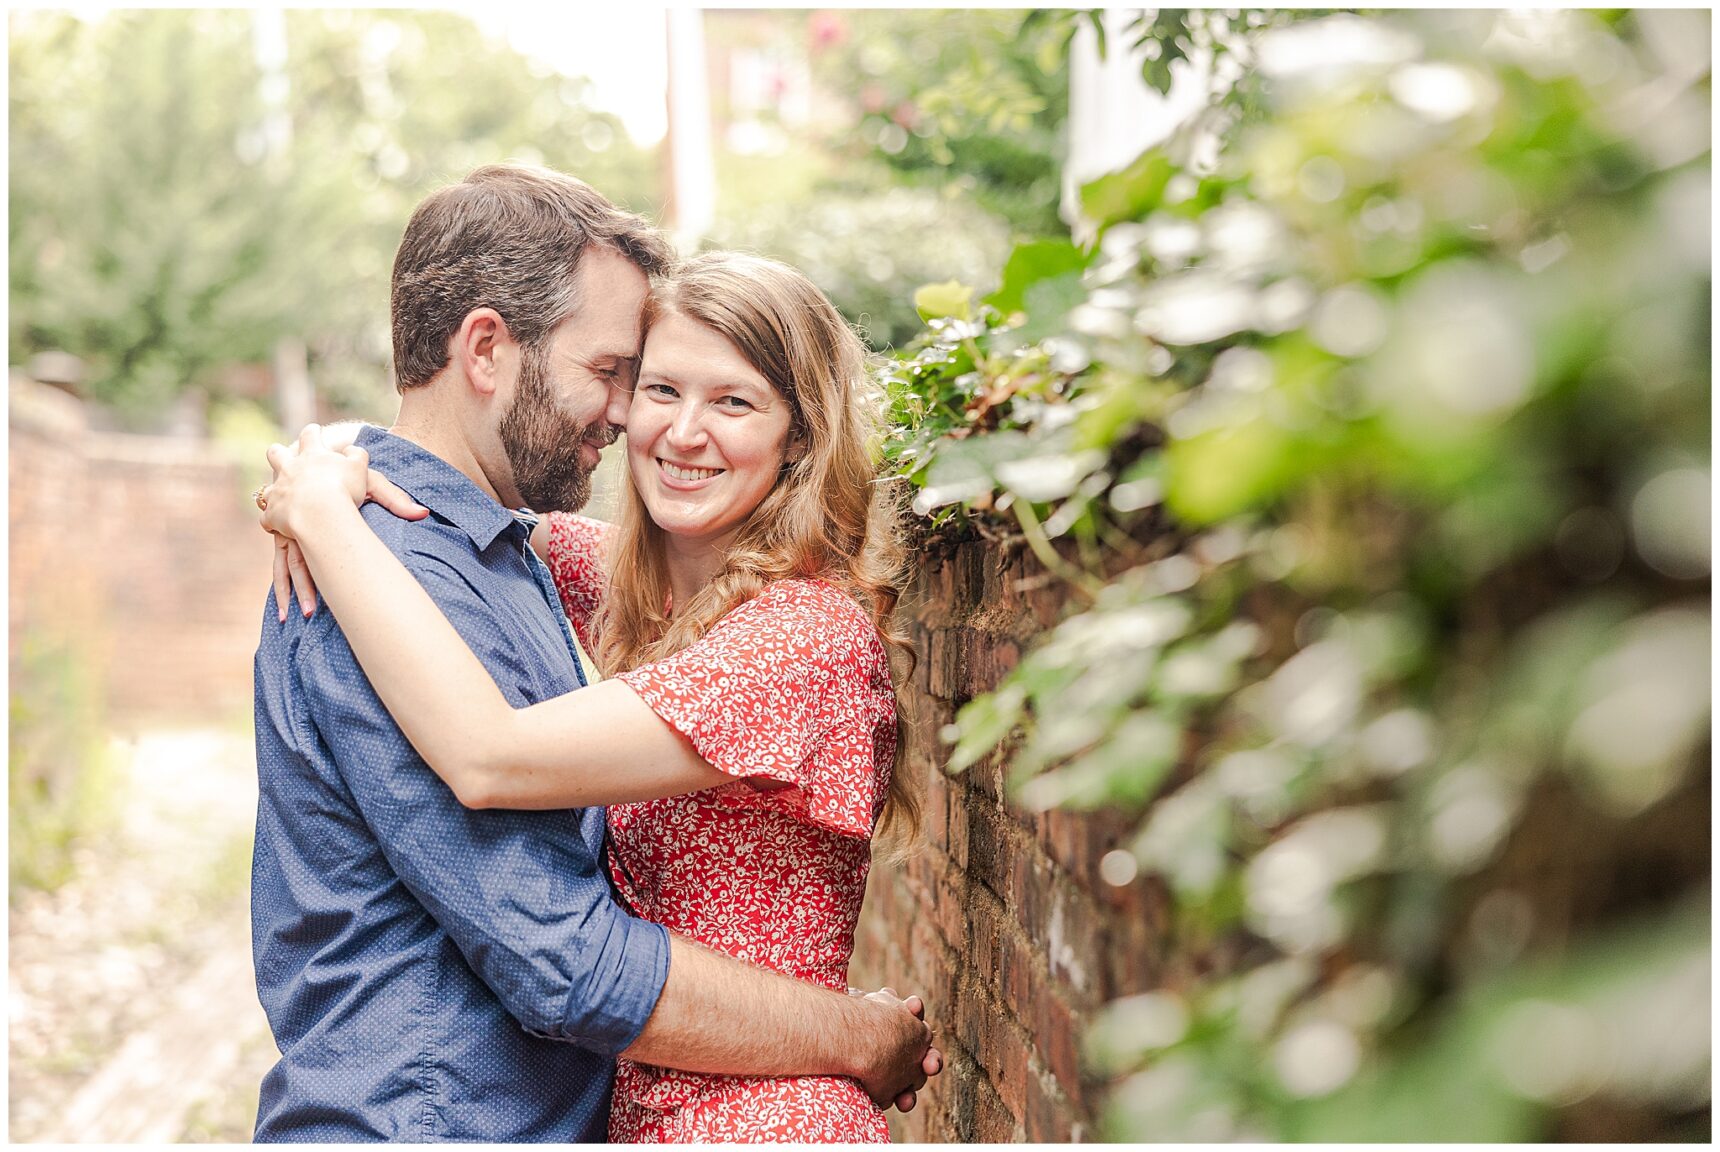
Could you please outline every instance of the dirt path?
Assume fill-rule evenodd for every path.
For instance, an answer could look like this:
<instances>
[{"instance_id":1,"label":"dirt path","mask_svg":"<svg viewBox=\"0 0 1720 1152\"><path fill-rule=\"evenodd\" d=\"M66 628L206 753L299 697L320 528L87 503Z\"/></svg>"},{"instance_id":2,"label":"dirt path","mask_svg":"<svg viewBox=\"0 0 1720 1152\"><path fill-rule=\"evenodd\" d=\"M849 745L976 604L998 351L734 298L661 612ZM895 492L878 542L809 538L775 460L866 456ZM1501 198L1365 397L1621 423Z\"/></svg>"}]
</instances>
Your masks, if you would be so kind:
<instances>
[{"instance_id":1,"label":"dirt path","mask_svg":"<svg viewBox=\"0 0 1720 1152\"><path fill-rule=\"evenodd\" d=\"M148 733L133 741L114 742L114 821L105 835L92 836L77 850L73 877L53 892L21 894L9 914L10 1137L13 1141L79 1142L249 1141L259 1080L276 1056L251 978L248 914L249 855L255 812L255 771L249 732L201 729Z\"/></svg>"}]
</instances>

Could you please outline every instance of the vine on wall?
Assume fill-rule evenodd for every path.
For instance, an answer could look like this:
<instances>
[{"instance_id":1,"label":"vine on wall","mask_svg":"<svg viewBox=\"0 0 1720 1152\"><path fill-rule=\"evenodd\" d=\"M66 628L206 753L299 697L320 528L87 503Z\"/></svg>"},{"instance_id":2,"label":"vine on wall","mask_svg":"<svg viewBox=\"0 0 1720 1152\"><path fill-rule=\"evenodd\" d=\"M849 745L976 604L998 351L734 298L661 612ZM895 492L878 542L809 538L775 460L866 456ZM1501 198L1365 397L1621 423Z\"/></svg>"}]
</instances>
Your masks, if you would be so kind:
<instances>
[{"instance_id":1,"label":"vine on wall","mask_svg":"<svg viewBox=\"0 0 1720 1152\"><path fill-rule=\"evenodd\" d=\"M1627 837L1662 806L1705 799L1710 723L1709 517L1710 80L1705 12L1334 15L1260 30L1225 45L1249 70L1247 96L1082 192L1093 242L1039 241L1017 247L988 298L951 281L916 296L930 330L891 366L892 463L933 532L1008 524L1069 587L1074 610L994 692L968 703L952 731L951 771L1006 755L1017 796L1031 808L1116 806L1141 814L1135 837L1105 861L1108 878L1169 885L1183 940L1231 943L1218 970L1113 1003L1088 1037L1089 1067L1113 1082L1107 1132L1122 1139L1515 1140L1548 1136L1562 1109L1596 1099L1649 1110L1686 1135L1707 1127L1710 1052L1708 891L1680 877L1578 923L1537 906L1532 884L1500 861L1548 796L1574 796L1584 817L1546 833L1555 864L1588 837Z\"/></svg>"}]
</instances>

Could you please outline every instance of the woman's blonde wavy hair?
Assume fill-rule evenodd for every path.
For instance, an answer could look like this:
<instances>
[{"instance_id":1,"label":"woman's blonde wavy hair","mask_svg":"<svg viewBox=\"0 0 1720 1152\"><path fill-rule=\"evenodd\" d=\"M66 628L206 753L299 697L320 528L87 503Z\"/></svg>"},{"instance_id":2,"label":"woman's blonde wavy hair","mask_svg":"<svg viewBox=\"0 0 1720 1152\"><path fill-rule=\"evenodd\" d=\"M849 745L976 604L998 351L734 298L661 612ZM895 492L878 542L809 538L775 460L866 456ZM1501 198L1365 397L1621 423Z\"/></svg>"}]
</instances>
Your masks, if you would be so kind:
<instances>
[{"instance_id":1,"label":"woman's blonde wavy hair","mask_svg":"<svg viewBox=\"0 0 1720 1152\"><path fill-rule=\"evenodd\" d=\"M663 531L652 521L628 472L624 469L618 524L609 551L610 585L600 617L599 664L610 675L670 656L702 637L719 619L778 579L816 577L843 588L867 609L891 654L892 682L898 697L896 759L878 831L901 853L919 830L921 806L918 784L902 771L901 686L913 663L913 651L892 622L903 584L902 549L895 505L876 483L883 402L865 346L824 294L800 272L775 260L737 253L708 253L685 262L654 284L646 306L644 332L669 315L681 315L723 336L790 403L790 440L804 449L740 528L718 576L687 603L665 611L671 601Z\"/></svg>"}]
</instances>

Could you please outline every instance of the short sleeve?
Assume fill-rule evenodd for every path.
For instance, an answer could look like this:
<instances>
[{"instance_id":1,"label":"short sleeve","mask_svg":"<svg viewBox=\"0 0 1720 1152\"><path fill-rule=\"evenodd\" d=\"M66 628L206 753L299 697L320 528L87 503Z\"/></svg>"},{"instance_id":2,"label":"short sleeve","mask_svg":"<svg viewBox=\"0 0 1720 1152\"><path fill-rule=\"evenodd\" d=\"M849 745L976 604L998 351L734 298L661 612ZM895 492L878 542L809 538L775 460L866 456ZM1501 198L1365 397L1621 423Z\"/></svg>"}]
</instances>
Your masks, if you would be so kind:
<instances>
[{"instance_id":1,"label":"short sleeve","mask_svg":"<svg viewBox=\"0 0 1720 1152\"><path fill-rule=\"evenodd\" d=\"M719 791L726 803L772 807L846 835L869 838L888 780L888 758L878 756L880 727L894 722L894 703L882 641L867 614L853 599L832 587L807 581L781 581L734 610L697 642L673 656L618 675L664 720L685 736L706 761L738 782ZM777 791L758 788L772 781L791 786Z\"/></svg>"},{"instance_id":2,"label":"short sleeve","mask_svg":"<svg viewBox=\"0 0 1720 1152\"><path fill-rule=\"evenodd\" d=\"M608 523L569 513L552 512L547 514L549 529L549 543L547 563L567 617L579 634L580 641L590 651L597 647L592 625L608 586L605 551L613 526Z\"/></svg>"}]
</instances>

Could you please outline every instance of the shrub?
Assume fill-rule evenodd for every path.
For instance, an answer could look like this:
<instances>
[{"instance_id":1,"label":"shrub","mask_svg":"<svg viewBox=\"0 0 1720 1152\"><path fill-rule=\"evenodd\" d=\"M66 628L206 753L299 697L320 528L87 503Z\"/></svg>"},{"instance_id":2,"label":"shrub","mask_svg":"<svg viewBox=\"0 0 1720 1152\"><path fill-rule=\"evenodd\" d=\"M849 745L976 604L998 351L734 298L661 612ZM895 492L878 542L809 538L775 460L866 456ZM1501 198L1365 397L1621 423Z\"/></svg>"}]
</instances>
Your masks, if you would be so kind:
<instances>
[{"instance_id":1,"label":"shrub","mask_svg":"<svg viewBox=\"0 0 1720 1152\"><path fill-rule=\"evenodd\" d=\"M1705 841L1672 867L1641 841L1671 807L1709 804L1709 91L1706 14L1467 13L1365 19L1348 13L1270 31L1246 43L1254 115L1219 106L1195 128L1220 132L1216 165L1188 134L1083 190L1096 241L1020 246L990 296L942 283L917 297L931 328L895 365L893 459L932 525L1009 516L1048 568L1068 579L1076 610L994 691L960 712L952 771L1004 749L1017 797L1031 808L1119 806L1142 817L1127 852L1148 881L1170 887L1185 940L1231 942L1208 977L1116 1003L1087 1039L1091 1068L1114 1082L1107 1131L1124 1139L1524 1140L1553 1134L1558 1106L1597 1100L1655 1118L1650 1133L1691 1136L1707 1125L1709 1039L1706 1012L1709 960ZM1607 899L1572 900L1634 852L1635 878Z\"/></svg>"}]
</instances>

